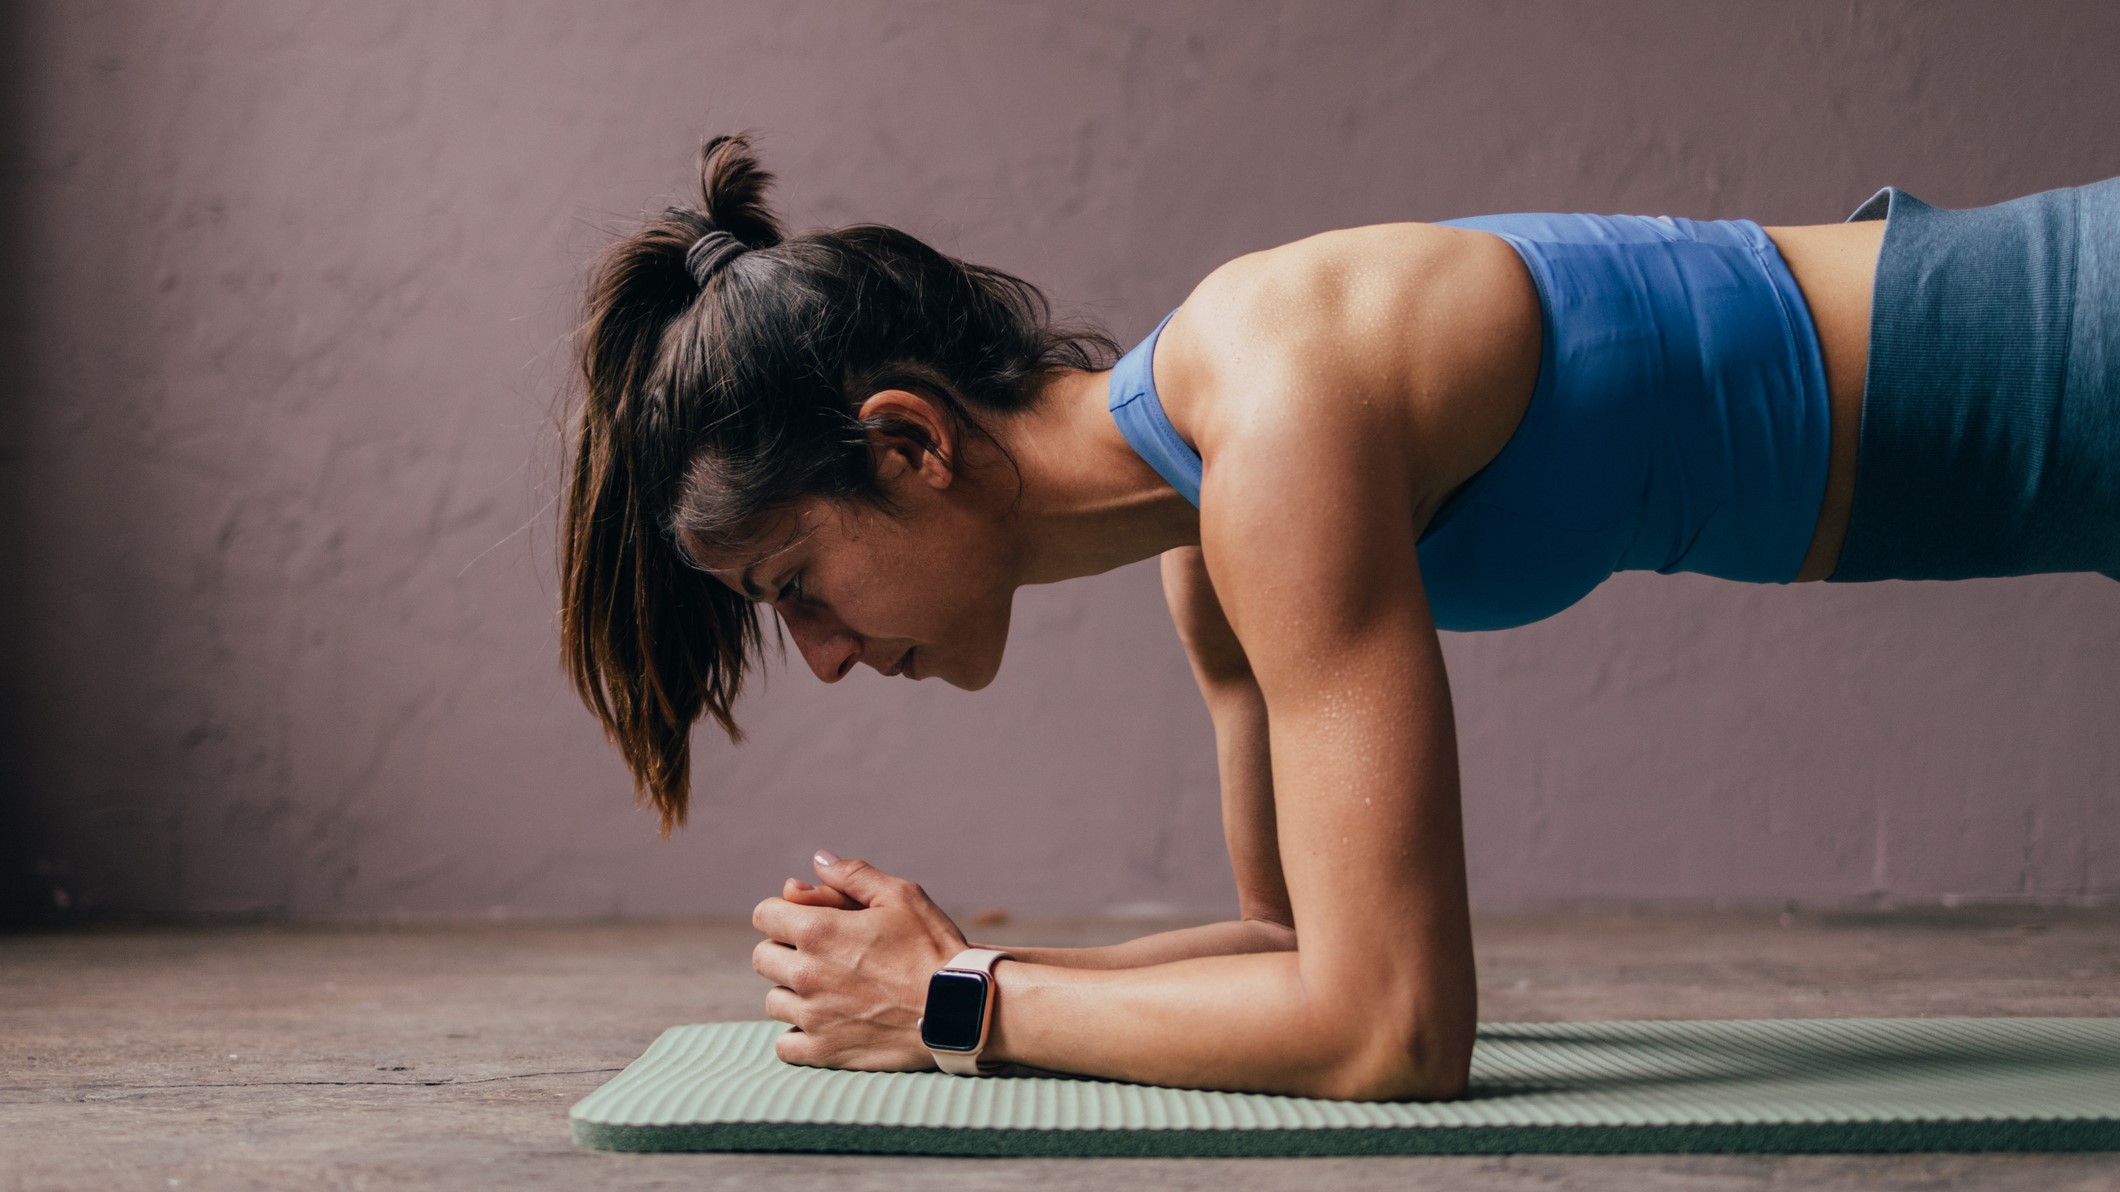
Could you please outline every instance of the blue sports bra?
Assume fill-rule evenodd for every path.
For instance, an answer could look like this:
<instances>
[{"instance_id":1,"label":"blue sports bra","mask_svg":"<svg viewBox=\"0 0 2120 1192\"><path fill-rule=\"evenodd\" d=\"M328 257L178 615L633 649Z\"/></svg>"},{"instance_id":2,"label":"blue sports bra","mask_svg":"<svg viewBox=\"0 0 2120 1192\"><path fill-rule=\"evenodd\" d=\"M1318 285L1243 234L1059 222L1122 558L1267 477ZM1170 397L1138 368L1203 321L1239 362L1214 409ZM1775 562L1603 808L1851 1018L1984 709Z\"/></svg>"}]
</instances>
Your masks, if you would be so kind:
<instances>
[{"instance_id":1,"label":"blue sports bra","mask_svg":"<svg viewBox=\"0 0 2120 1192\"><path fill-rule=\"evenodd\" d=\"M1771 240L1753 221L1531 213L1444 220L1442 224L1498 234L1521 256L1539 292L1543 350L1534 391L1518 426L1497 456L1446 498L1415 541L1422 578L1438 628L1463 631L1514 627L1557 614L1619 570L1689 571L1738 581L1788 583L1803 564L1822 500L1828 460L1829 401L1815 327L1796 283ZM1142 458L1197 507L1202 459L1170 424L1154 388L1151 353L1169 314L1111 370L1110 409L1121 432Z\"/></svg>"}]
</instances>

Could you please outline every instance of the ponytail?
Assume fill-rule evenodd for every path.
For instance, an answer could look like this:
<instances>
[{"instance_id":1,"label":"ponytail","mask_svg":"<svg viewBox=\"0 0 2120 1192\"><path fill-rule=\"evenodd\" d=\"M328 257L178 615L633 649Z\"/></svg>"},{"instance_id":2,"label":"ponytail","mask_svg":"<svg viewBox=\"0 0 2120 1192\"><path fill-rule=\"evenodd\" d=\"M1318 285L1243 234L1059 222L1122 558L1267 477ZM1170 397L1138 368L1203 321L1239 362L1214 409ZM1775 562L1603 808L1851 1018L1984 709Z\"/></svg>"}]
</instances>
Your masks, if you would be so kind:
<instances>
[{"instance_id":1,"label":"ponytail","mask_svg":"<svg viewBox=\"0 0 2120 1192\"><path fill-rule=\"evenodd\" d=\"M978 412L1008 412L1028 405L1042 380L1058 370L1108 368L1120 345L1093 327L1054 326L1044 295L1020 278L950 258L901 231L872 223L785 238L764 200L773 175L760 168L747 133L713 137L700 150L701 205L670 207L612 246L591 269L579 348L581 396L560 533L562 655L567 674L624 758L641 800L659 812L664 836L685 822L689 799L691 726L703 713L740 741L732 707L764 643L759 614L751 601L693 564L678 539L720 550L746 545L765 516L807 495L839 501L878 500L857 405L878 387L918 388L972 433L985 434Z\"/></svg>"}]
</instances>

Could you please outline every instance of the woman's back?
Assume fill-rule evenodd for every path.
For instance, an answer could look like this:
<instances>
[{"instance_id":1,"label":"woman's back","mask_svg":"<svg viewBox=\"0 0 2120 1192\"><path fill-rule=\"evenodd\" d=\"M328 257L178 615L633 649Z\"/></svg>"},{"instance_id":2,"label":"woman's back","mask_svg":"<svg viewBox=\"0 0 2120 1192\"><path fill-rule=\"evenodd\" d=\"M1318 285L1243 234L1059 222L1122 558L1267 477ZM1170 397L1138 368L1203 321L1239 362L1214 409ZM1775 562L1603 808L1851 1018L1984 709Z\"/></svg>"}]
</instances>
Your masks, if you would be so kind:
<instances>
[{"instance_id":1,"label":"woman's back","mask_svg":"<svg viewBox=\"0 0 2120 1192\"><path fill-rule=\"evenodd\" d=\"M1454 220L1443 226L1498 235L1514 251L1505 262L1484 258L1473 272L1433 263L1452 252L1459 233L1379 237L1394 224L1312 238L1313 256L1334 236L1368 236L1362 265L1310 265L1337 281L1320 287L1319 306L1389 311L1405 323L1399 351L1441 357L1403 365L1406 433L1438 440L1407 444L1442 461L1442 488L1420 530L1420 565L1438 626L1461 630L1517 626L1561 611L1617 570L1691 571L1750 582L1790 582L1805 565L1826 493L1833 408L1819 341L1803 292L1770 236L1756 223L1620 216L1525 214ZM1113 369L1113 416L1143 456L1197 502L1199 458L1161 415L1152 361L1163 324ZM1488 356L1529 358L1535 379L1516 396L1465 374L1463 346L1451 340L1491 340ZM1462 307L1484 312L1509 281L1480 284L1480 273L1517 275L1534 283L1530 332L1506 319L1460 320ZM1363 280L1362 273L1396 267L1411 283L1392 312L1393 287ZM1496 404L1515 416L1501 442L1494 442ZM1363 399L1361 395L1325 393L1321 400Z\"/></svg>"}]
</instances>

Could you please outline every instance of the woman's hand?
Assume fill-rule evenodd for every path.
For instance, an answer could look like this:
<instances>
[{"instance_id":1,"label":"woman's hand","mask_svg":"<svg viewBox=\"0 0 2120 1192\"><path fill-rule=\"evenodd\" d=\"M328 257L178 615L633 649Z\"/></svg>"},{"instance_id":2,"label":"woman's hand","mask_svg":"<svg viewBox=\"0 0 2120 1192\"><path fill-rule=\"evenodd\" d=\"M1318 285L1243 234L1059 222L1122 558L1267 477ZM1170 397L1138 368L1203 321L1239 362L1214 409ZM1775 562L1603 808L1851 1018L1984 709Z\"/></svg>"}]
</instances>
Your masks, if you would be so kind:
<instances>
[{"instance_id":1,"label":"woman's hand","mask_svg":"<svg viewBox=\"0 0 2120 1192\"><path fill-rule=\"evenodd\" d=\"M956 925L913 882L886 874L859 860L843 860L821 851L814 859L819 887L790 878L782 897L765 899L754 911L753 926L767 937L754 949L753 968L775 984L765 998L766 1014L795 1028L776 1040L776 1054L787 1063L859 1070L917 1070L933 1067L932 1055L921 1043L917 1029L931 975L968 945Z\"/></svg>"}]
</instances>

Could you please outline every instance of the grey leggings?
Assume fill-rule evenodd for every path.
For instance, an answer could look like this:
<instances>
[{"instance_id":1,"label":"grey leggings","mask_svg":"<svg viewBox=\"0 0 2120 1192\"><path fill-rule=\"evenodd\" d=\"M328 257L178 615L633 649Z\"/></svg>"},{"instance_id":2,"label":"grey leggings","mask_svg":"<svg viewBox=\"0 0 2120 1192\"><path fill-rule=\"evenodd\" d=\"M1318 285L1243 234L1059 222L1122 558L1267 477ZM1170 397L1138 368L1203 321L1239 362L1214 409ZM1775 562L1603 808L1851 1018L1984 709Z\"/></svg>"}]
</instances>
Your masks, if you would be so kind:
<instances>
[{"instance_id":1,"label":"grey leggings","mask_svg":"<svg viewBox=\"0 0 2120 1192\"><path fill-rule=\"evenodd\" d=\"M1964 578L2094 570L2120 579L2120 177L1965 210L1935 208L1894 187L1881 190L1849 219L1887 219L1876 279L1854 501L1846 542L1831 581Z\"/></svg>"}]
</instances>

